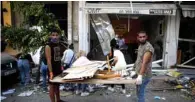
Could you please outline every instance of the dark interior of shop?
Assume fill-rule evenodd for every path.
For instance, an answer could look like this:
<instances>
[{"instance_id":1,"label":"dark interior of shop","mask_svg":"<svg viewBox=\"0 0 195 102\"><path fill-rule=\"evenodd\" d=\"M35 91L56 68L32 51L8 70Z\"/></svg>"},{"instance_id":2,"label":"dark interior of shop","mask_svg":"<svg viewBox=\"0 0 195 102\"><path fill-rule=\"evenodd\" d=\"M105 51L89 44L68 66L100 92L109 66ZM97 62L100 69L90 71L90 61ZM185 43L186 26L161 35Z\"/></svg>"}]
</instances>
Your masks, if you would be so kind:
<instances>
[{"instance_id":1,"label":"dark interior of shop","mask_svg":"<svg viewBox=\"0 0 195 102\"><path fill-rule=\"evenodd\" d=\"M64 30L65 35L67 38L67 2L45 2L46 4L45 5L45 9L49 12L53 13L58 21L59 25L62 30Z\"/></svg>"},{"instance_id":2,"label":"dark interior of shop","mask_svg":"<svg viewBox=\"0 0 195 102\"><path fill-rule=\"evenodd\" d=\"M178 46L178 53L182 53L178 56L178 64L182 63L188 60L194 56L195 56L195 42L181 41L179 39ZM180 28L179 37L179 38L186 39L193 39L191 40L195 39L195 18L191 18L187 17L185 18L181 18ZM188 65L195 65L195 60L194 60L190 62L189 61Z\"/></svg>"}]
</instances>

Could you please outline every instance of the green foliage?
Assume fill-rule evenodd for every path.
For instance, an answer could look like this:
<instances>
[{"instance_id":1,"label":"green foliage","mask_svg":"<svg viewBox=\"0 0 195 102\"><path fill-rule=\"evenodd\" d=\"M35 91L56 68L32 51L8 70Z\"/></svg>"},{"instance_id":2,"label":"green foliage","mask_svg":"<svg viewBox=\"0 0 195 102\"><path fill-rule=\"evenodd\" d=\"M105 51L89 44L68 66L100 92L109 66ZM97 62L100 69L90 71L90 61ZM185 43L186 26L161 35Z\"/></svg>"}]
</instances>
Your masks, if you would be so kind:
<instances>
[{"instance_id":1,"label":"green foliage","mask_svg":"<svg viewBox=\"0 0 195 102\"><path fill-rule=\"evenodd\" d=\"M9 43L11 46L20 50L24 53L28 53L34 51L41 46L43 46L46 42L49 36L50 30L53 29L58 29L60 32L61 34L61 30L59 26L58 22L55 18L54 14L48 12L44 9L44 5L43 3L30 1L29 2L23 1L17 2L19 1L11 1L10 4L11 4L11 8L15 13L19 13L24 16L24 20L22 23L21 27L12 27L14 26L6 27L2 27L2 34L5 38L9 39ZM38 32L38 30L31 30L28 28L26 28L26 26L30 27L35 26L41 27L41 32Z\"/></svg>"},{"instance_id":2,"label":"green foliage","mask_svg":"<svg viewBox=\"0 0 195 102\"><path fill-rule=\"evenodd\" d=\"M18 48L17 49L22 51L23 53L27 53L33 51L35 51L38 47L39 49L40 45L43 45L47 36L44 36L36 30L31 30L22 28L10 27L2 27L2 36L5 36L3 37L8 38L8 44L14 48Z\"/></svg>"}]
</instances>

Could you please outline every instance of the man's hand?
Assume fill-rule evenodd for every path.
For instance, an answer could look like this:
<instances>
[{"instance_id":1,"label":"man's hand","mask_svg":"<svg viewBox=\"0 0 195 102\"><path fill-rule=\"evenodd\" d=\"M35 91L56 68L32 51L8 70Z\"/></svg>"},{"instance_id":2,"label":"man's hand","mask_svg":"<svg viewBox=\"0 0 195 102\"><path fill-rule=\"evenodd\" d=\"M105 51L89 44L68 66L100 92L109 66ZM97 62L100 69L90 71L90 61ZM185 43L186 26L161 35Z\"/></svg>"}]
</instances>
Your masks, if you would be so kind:
<instances>
[{"instance_id":1,"label":"man's hand","mask_svg":"<svg viewBox=\"0 0 195 102\"><path fill-rule=\"evenodd\" d=\"M48 73L50 74L50 80L54 79L53 78L53 72Z\"/></svg>"},{"instance_id":2,"label":"man's hand","mask_svg":"<svg viewBox=\"0 0 195 102\"><path fill-rule=\"evenodd\" d=\"M136 79L136 84L138 85L142 84L142 75L138 75L138 77Z\"/></svg>"}]
</instances>

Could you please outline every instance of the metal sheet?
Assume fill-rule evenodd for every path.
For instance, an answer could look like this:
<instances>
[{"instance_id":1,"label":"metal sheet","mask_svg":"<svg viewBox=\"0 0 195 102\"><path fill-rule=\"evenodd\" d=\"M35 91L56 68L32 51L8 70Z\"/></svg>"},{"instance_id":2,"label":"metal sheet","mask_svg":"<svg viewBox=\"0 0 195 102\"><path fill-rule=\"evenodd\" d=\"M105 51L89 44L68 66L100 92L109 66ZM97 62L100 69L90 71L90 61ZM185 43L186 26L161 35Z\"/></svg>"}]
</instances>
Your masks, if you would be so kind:
<instances>
[{"instance_id":1,"label":"metal sheet","mask_svg":"<svg viewBox=\"0 0 195 102\"><path fill-rule=\"evenodd\" d=\"M109 18L107 14L96 14L94 15L90 15L91 19L91 22L94 29L98 37L98 39L100 43L102 50L104 54L105 55L106 55L110 52L111 48L110 49L110 44L111 38L112 40L115 36L115 33L112 26Z\"/></svg>"}]
</instances>

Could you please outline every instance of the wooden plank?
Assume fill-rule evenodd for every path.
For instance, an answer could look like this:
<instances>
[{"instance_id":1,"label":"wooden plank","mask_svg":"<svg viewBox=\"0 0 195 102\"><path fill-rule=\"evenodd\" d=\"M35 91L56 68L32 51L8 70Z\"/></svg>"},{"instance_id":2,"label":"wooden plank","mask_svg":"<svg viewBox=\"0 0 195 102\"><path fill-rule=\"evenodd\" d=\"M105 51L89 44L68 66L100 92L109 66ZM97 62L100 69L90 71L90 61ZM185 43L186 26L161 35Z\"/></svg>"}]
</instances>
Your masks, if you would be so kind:
<instances>
[{"instance_id":1,"label":"wooden plank","mask_svg":"<svg viewBox=\"0 0 195 102\"><path fill-rule=\"evenodd\" d=\"M183 65L176 65L177 67L188 68L195 69L195 66Z\"/></svg>"},{"instance_id":2,"label":"wooden plank","mask_svg":"<svg viewBox=\"0 0 195 102\"><path fill-rule=\"evenodd\" d=\"M62 77L58 76L57 76L52 80L50 80L50 82L57 83L81 83L96 84L135 84L135 79L128 79L118 78L104 79L106 80L102 79L97 79L91 78L93 79L78 80L63 80Z\"/></svg>"}]
</instances>

